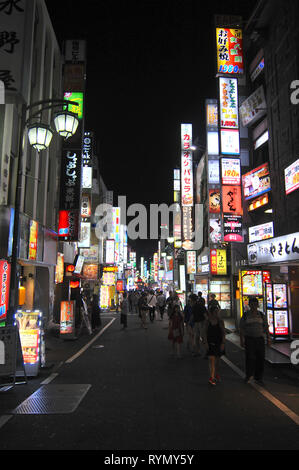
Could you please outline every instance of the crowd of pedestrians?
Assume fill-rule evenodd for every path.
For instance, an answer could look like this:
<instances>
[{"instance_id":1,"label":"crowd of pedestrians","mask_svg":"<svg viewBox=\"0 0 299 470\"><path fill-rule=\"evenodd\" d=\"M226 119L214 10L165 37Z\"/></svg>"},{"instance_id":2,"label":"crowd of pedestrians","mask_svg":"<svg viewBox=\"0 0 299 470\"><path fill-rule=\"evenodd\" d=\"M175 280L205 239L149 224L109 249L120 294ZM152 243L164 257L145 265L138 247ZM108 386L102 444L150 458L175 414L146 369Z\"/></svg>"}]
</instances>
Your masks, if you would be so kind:
<instances>
[{"instance_id":1,"label":"crowd of pedestrians","mask_svg":"<svg viewBox=\"0 0 299 470\"><path fill-rule=\"evenodd\" d=\"M168 298L162 290L136 291L124 292L121 304L121 322L123 329L127 329L127 316L130 311L139 315L141 328L147 329L148 322L152 323L156 319L163 320L166 316L168 320L168 339L171 344L171 353L178 358L182 358L182 345L185 337L186 347L192 355L208 359L209 367L209 378L208 383L213 386L220 382L219 366L221 356L225 354L225 326L220 314L221 309L215 295L211 293L207 306L201 292L189 294L186 305L184 309L177 292L169 292ZM243 316L240 325L240 343L245 351L245 361L246 377L245 382L249 382L253 376L257 383L263 384L262 380L264 365L265 351L264 334L269 338L268 326L262 313L257 311L257 299L251 299L249 312Z\"/></svg>"}]
</instances>

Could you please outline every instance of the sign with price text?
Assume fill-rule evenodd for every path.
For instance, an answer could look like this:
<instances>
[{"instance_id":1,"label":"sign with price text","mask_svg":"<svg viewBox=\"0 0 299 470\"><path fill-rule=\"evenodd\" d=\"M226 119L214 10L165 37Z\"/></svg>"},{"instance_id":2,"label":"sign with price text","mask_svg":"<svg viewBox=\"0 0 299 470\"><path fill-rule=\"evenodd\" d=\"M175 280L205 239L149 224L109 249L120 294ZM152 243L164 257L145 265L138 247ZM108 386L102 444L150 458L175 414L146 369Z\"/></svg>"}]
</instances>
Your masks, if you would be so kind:
<instances>
[{"instance_id":1,"label":"sign with price text","mask_svg":"<svg viewBox=\"0 0 299 470\"><path fill-rule=\"evenodd\" d=\"M236 158L237 159L231 158L222 158L221 160L222 182L223 185L240 185L241 181L241 174L240 159Z\"/></svg>"}]
</instances>

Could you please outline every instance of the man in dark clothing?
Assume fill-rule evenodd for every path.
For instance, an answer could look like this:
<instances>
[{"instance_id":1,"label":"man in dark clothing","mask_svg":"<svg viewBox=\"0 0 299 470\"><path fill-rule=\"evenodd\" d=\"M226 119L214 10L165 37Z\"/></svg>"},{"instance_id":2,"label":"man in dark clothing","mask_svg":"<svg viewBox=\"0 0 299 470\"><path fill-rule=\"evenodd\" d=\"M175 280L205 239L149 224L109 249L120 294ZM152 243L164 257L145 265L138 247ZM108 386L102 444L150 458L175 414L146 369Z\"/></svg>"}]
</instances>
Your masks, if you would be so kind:
<instances>
[{"instance_id":1,"label":"man in dark clothing","mask_svg":"<svg viewBox=\"0 0 299 470\"><path fill-rule=\"evenodd\" d=\"M245 382L248 383L253 375L254 376L255 382L263 386L263 379L265 355L265 337L267 338L268 346L271 342L268 328L268 324L264 314L258 310L258 299L254 297L255 298L250 298L249 303L250 310L244 313L240 321L240 345L245 348L245 365L246 373Z\"/></svg>"},{"instance_id":2,"label":"man in dark clothing","mask_svg":"<svg viewBox=\"0 0 299 470\"><path fill-rule=\"evenodd\" d=\"M195 294L194 294L190 296L191 310L191 317L193 325L193 354L196 355L201 353L201 343L203 336L205 321L207 317L207 310L205 306L205 300L202 298L200 302Z\"/></svg>"},{"instance_id":3,"label":"man in dark clothing","mask_svg":"<svg viewBox=\"0 0 299 470\"><path fill-rule=\"evenodd\" d=\"M208 304L208 310L211 311L209 310L215 307L219 308L219 310L221 309L220 306L219 302L216 300L216 296L213 292L211 295L210 293L210 300Z\"/></svg>"},{"instance_id":4,"label":"man in dark clothing","mask_svg":"<svg viewBox=\"0 0 299 470\"><path fill-rule=\"evenodd\" d=\"M197 298L198 302L202 305L205 305L205 300L202 296L202 292L200 291L199 290Z\"/></svg>"}]
</instances>

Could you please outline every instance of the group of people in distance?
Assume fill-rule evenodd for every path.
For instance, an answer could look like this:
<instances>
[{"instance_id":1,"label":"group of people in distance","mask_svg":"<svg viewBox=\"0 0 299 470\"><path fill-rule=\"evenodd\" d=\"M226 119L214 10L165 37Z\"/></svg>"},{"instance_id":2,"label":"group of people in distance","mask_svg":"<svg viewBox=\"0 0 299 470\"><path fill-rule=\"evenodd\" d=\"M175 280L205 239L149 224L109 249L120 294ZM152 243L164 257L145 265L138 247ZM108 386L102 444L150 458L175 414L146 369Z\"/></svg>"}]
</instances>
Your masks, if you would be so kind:
<instances>
[{"instance_id":1,"label":"group of people in distance","mask_svg":"<svg viewBox=\"0 0 299 470\"><path fill-rule=\"evenodd\" d=\"M181 350L185 329L187 334L187 346L193 356L200 356L209 359L209 368L210 376L208 381L210 385L215 386L220 380L219 369L220 359L225 353L225 326L220 314L220 306L214 294L210 294L210 299L207 306L201 292L197 295L193 293L188 296L187 305L183 308L177 292L170 292L167 298L161 290L156 293L153 291L138 293L138 310L142 328L146 329L147 314L151 322L154 320L156 312L160 312L161 321L165 312L167 312L169 323L168 338L172 345L172 353L181 359ZM255 297L249 301L249 311L244 314L240 322L240 344L245 350L245 382L248 383L253 376L258 385L263 385L263 378L265 354L265 343L264 338L266 334L269 343L269 335L268 326L264 315L258 311L258 301ZM121 320L124 330L127 326L127 314L131 310L126 292L121 305Z\"/></svg>"},{"instance_id":2,"label":"group of people in distance","mask_svg":"<svg viewBox=\"0 0 299 470\"><path fill-rule=\"evenodd\" d=\"M203 357L208 357L210 374L209 383L216 386L217 381L220 381L219 368L219 361L225 350L225 329L223 320L220 317L220 306L213 293L206 309L204 297L203 299L201 291L198 295L194 294L190 294L186 305L183 311L182 311L174 293L174 299L169 302L173 304L169 316L169 333L168 337L172 342L174 352L176 352L177 357L181 357L181 345L183 341L184 327L186 328L187 336L187 346L194 356L199 355Z\"/></svg>"}]
</instances>

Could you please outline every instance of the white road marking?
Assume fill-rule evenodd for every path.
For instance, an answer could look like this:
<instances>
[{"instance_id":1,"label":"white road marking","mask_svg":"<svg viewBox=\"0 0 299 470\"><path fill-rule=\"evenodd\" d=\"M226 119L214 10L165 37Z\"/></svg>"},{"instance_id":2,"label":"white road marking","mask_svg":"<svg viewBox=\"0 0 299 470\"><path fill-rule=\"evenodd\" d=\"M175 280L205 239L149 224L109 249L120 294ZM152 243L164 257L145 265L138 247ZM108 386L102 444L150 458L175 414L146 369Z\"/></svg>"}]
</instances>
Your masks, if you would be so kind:
<instances>
[{"instance_id":1,"label":"white road marking","mask_svg":"<svg viewBox=\"0 0 299 470\"><path fill-rule=\"evenodd\" d=\"M95 342L103 333L116 319L117 318L113 318L94 338L82 348L76 354L72 356L67 360L66 359L65 363L71 363L87 350L93 342Z\"/></svg>"},{"instance_id":2,"label":"white road marking","mask_svg":"<svg viewBox=\"0 0 299 470\"><path fill-rule=\"evenodd\" d=\"M48 384L58 376L58 373L52 373L50 376L43 381L42 380L41 385L45 385Z\"/></svg>"},{"instance_id":3,"label":"white road marking","mask_svg":"<svg viewBox=\"0 0 299 470\"><path fill-rule=\"evenodd\" d=\"M299 416L271 394L264 388L253 382L251 383L250 381L249 385L250 385L254 388L273 404L278 408L285 414L293 421L295 422L295 424L299 425ZM239 375L243 378L245 378L245 375L243 371L236 366L228 359L224 356L222 356L222 360L232 369Z\"/></svg>"},{"instance_id":4,"label":"white road marking","mask_svg":"<svg viewBox=\"0 0 299 470\"><path fill-rule=\"evenodd\" d=\"M12 417L12 415L4 415L0 416L0 428L6 424Z\"/></svg>"}]
</instances>

